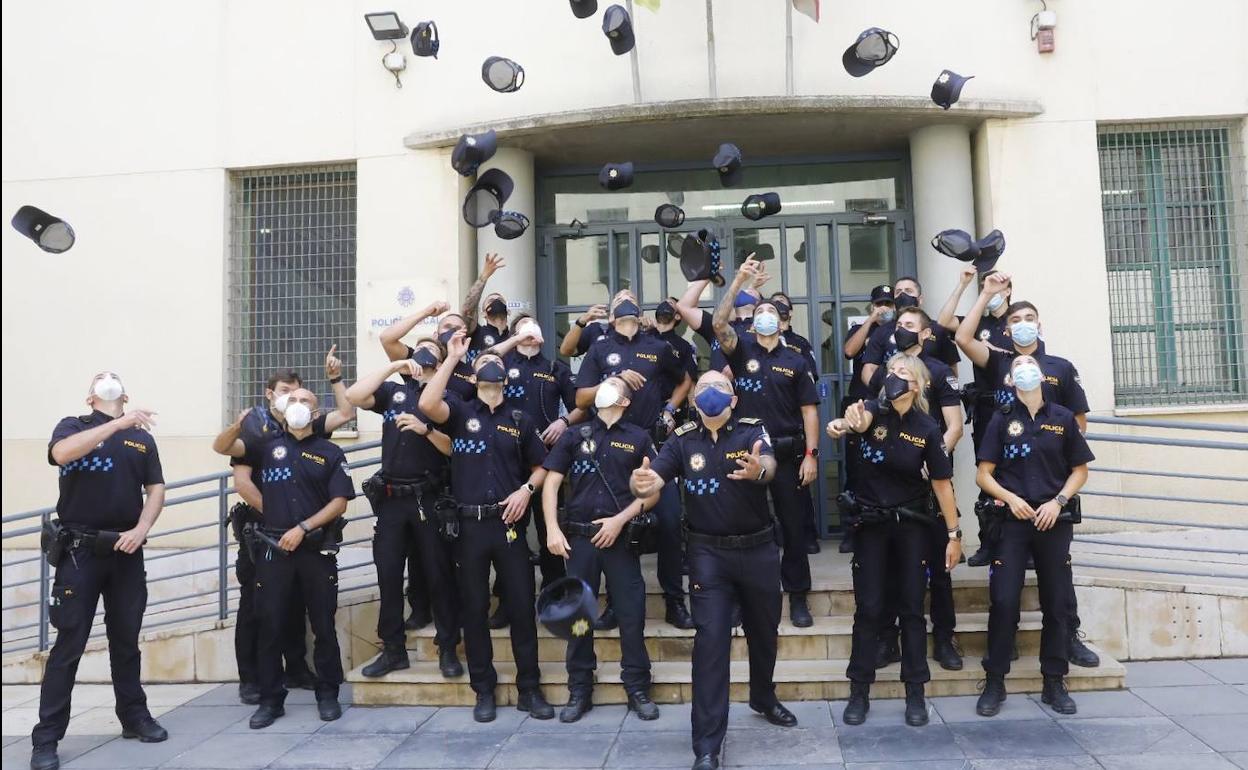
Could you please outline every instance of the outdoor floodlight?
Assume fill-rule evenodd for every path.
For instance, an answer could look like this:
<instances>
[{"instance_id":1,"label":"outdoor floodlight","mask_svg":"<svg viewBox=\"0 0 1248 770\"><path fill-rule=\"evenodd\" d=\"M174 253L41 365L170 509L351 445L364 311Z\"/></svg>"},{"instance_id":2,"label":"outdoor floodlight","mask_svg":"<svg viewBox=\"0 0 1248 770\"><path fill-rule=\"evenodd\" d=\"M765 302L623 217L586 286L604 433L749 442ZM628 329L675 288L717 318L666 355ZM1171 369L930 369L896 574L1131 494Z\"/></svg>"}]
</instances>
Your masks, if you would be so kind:
<instances>
[{"instance_id":1,"label":"outdoor floodlight","mask_svg":"<svg viewBox=\"0 0 1248 770\"><path fill-rule=\"evenodd\" d=\"M27 205L21 207L12 219L12 225L19 232L33 241L44 251L56 254L63 253L75 244L75 235L71 226L62 220L35 207Z\"/></svg>"},{"instance_id":2,"label":"outdoor floodlight","mask_svg":"<svg viewBox=\"0 0 1248 770\"><path fill-rule=\"evenodd\" d=\"M397 13L393 12L380 12L376 13L365 14L365 19L375 40L382 41L399 40L407 37L408 29L401 21Z\"/></svg>"}]
</instances>

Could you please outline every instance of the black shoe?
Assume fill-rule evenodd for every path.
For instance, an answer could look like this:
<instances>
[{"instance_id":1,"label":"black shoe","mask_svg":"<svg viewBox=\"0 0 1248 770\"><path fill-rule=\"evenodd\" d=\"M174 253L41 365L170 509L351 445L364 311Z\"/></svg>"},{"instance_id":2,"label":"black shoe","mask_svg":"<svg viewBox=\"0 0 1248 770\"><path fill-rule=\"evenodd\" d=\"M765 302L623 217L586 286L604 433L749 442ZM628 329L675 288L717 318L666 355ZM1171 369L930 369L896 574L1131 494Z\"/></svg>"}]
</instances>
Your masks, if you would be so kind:
<instances>
[{"instance_id":1,"label":"black shoe","mask_svg":"<svg viewBox=\"0 0 1248 770\"><path fill-rule=\"evenodd\" d=\"M326 696L317 698L317 706L319 718L323 721L334 721L340 718L342 714L341 707L336 696Z\"/></svg>"},{"instance_id":2,"label":"black shoe","mask_svg":"<svg viewBox=\"0 0 1248 770\"><path fill-rule=\"evenodd\" d=\"M262 704L253 714L248 722L251 729L261 729L266 728L274 723L277 719L285 715L284 706L278 705Z\"/></svg>"},{"instance_id":3,"label":"black shoe","mask_svg":"<svg viewBox=\"0 0 1248 770\"><path fill-rule=\"evenodd\" d=\"M296 670L293 672L288 671L285 676L285 685L287 689L315 690L316 682L315 678L311 671L305 667L301 670Z\"/></svg>"},{"instance_id":4,"label":"black shoe","mask_svg":"<svg viewBox=\"0 0 1248 770\"><path fill-rule=\"evenodd\" d=\"M1045 675L1041 699L1042 703L1047 704L1057 713L1067 715L1076 714L1077 706L1069 694L1063 677Z\"/></svg>"},{"instance_id":5,"label":"black shoe","mask_svg":"<svg viewBox=\"0 0 1248 770\"><path fill-rule=\"evenodd\" d=\"M594 622L594 630L599 631L611 630L618 627L618 620L613 608L608 605Z\"/></svg>"},{"instance_id":6,"label":"black shoe","mask_svg":"<svg viewBox=\"0 0 1248 770\"><path fill-rule=\"evenodd\" d=\"M1082 639L1082 633L1076 629L1069 637L1067 649L1069 663L1078 666L1091 668L1099 666L1100 662L1099 656L1085 645Z\"/></svg>"},{"instance_id":7,"label":"black shoe","mask_svg":"<svg viewBox=\"0 0 1248 770\"><path fill-rule=\"evenodd\" d=\"M31 770L57 770L60 766L56 743L46 743L34 747L31 754L30 765Z\"/></svg>"},{"instance_id":8,"label":"black shoe","mask_svg":"<svg viewBox=\"0 0 1248 770\"><path fill-rule=\"evenodd\" d=\"M979 567L986 566L991 562L992 556L992 550L982 542L975 553L967 559L967 565L971 567Z\"/></svg>"},{"instance_id":9,"label":"black shoe","mask_svg":"<svg viewBox=\"0 0 1248 770\"><path fill-rule=\"evenodd\" d=\"M496 702L493 693L478 693L476 697L476 703L473 710L473 717L476 722L484 723L494 721L496 717Z\"/></svg>"},{"instance_id":10,"label":"black shoe","mask_svg":"<svg viewBox=\"0 0 1248 770\"><path fill-rule=\"evenodd\" d=\"M241 703L245 705L258 705L260 698L260 689L258 684L240 682L238 689L239 698Z\"/></svg>"},{"instance_id":11,"label":"black shoe","mask_svg":"<svg viewBox=\"0 0 1248 770\"><path fill-rule=\"evenodd\" d=\"M516 703L517 710L529 713L532 718L540 720L552 719L555 715L553 707L546 701L540 690L527 691L520 694Z\"/></svg>"},{"instance_id":12,"label":"black shoe","mask_svg":"<svg viewBox=\"0 0 1248 770\"><path fill-rule=\"evenodd\" d=\"M670 598L666 600L666 608L665 619L667 623L679 629L690 629L694 628L694 623L692 618L686 607L683 599L678 598L674 599Z\"/></svg>"},{"instance_id":13,"label":"black shoe","mask_svg":"<svg viewBox=\"0 0 1248 770\"><path fill-rule=\"evenodd\" d=\"M488 620L489 628L495 630L507 627L510 622L505 609L500 602L498 608L490 616Z\"/></svg>"},{"instance_id":14,"label":"black shoe","mask_svg":"<svg viewBox=\"0 0 1248 770\"><path fill-rule=\"evenodd\" d=\"M798 721L795 715L782 704L778 702L770 706L763 706L752 703L748 706L755 712L761 714L770 724L782 727L793 727L797 725Z\"/></svg>"},{"instance_id":15,"label":"black shoe","mask_svg":"<svg viewBox=\"0 0 1248 770\"><path fill-rule=\"evenodd\" d=\"M363 676L372 678L384 676L392 671L407 669L411 666L406 648L385 647L375 660L360 671Z\"/></svg>"},{"instance_id":16,"label":"black shoe","mask_svg":"<svg viewBox=\"0 0 1248 770\"><path fill-rule=\"evenodd\" d=\"M698 757L691 770L718 770L719 766L719 762L717 756L706 754Z\"/></svg>"},{"instance_id":17,"label":"black shoe","mask_svg":"<svg viewBox=\"0 0 1248 770\"><path fill-rule=\"evenodd\" d=\"M143 743L158 743L167 740L169 733L153 718L149 716L128 727L123 725L122 737L126 739L138 739Z\"/></svg>"},{"instance_id":18,"label":"black shoe","mask_svg":"<svg viewBox=\"0 0 1248 770\"><path fill-rule=\"evenodd\" d=\"M842 721L847 725L859 725L865 722L869 708L869 698L870 684L861 682L850 682L850 695L842 716Z\"/></svg>"},{"instance_id":19,"label":"black shoe","mask_svg":"<svg viewBox=\"0 0 1248 770\"><path fill-rule=\"evenodd\" d=\"M643 691L629 694L627 703L628 709L634 712L642 721L652 721L658 719L660 715L658 706L652 701L647 693Z\"/></svg>"},{"instance_id":20,"label":"black shoe","mask_svg":"<svg viewBox=\"0 0 1248 770\"><path fill-rule=\"evenodd\" d=\"M565 706L561 709L559 717L560 722L567 723L572 723L577 721L593 708L592 700L592 696L588 694L571 693L568 701Z\"/></svg>"},{"instance_id":21,"label":"black shoe","mask_svg":"<svg viewBox=\"0 0 1248 770\"><path fill-rule=\"evenodd\" d=\"M812 539L807 542L806 551L808 555L814 555L821 552L821 544L818 539Z\"/></svg>"},{"instance_id":22,"label":"black shoe","mask_svg":"<svg viewBox=\"0 0 1248 770\"><path fill-rule=\"evenodd\" d=\"M426 613L419 613L413 612L407 619L404 624L405 630L419 630L429 625L432 621L432 617Z\"/></svg>"},{"instance_id":23,"label":"black shoe","mask_svg":"<svg viewBox=\"0 0 1248 770\"><path fill-rule=\"evenodd\" d=\"M843 554L852 553L854 550L854 536L852 532L846 531L841 540L838 547L839 553Z\"/></svg>"},{"instance_id":24,"label":"black shoe","mask_svg":"<svg viewBox=\"0 0 1248 770\"><path fill-rule=\"evenodd\" d=\"M922 726L928 724L929 720L924 694L924 684L920 682L905 682L906 695L905 716L905 723L910 726Z\"/></svg>"},{"instance_id":25,"label":"black shoe","mask_svg":"<svg viewBox=\"0 0 1248 770\"><path fill-rule=\"evenodd\" d=\"M800 628L806 628L813 626L813 619L808 607L806 594L795 592L790 595L790 619L794 626Z\"/></svg>"},{"instance_id":26,"label":"black shoe","mask_svg":"<svg viewBox=\"0 0 1248 770\"><path fill-rule=\"evenodd\" d=\"M944 670L958 671L963 669L963 659L953 637L934 637L933 658Z\"/></svg>"},{"instance_id":27,"label":"black shoe","mask_svg":"<svg viewBox=\"0 0 1248 770\"><path fill-rule=\"evenodd\" d=\"M898 641L896 638L885 640L879 640L876 659L876 669L882 668L893 663L899 662L901 658Z\"/></svg>"},{"instance_id":28,"label":"black shoe","mask_svg":"<svg viewBox=\"0 0 1248 770\"><path fill-rule=\"evenodd\" d=\"M1004 681L1004 675L987 673L982 692L977 701L976 710L977 714L984 717L996 716L1007 697Z\"/></svg>"},{"instance_id":29,"label":"black shoe","mask_svg":"<svg viewBox=\"0 0 1248 770\"><path fill-rule=\"evenodd\" d=\"M462 677L464 674L464 668L458 657L454 647L449 647L446 649L439 649L439 668L443 677L448 679Z\"/></svg>"}]
</instances>

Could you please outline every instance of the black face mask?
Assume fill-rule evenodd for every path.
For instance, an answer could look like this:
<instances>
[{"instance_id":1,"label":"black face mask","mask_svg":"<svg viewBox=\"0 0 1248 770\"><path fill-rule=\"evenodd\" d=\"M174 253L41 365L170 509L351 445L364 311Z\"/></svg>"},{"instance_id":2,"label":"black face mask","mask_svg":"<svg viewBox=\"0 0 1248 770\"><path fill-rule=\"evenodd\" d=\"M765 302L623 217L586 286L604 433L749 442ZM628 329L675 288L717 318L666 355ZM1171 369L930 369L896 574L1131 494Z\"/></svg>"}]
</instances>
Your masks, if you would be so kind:
<instances>
[{"instance_id":1,"label":"black face mask","mask_svg":"<svg viewBox=\"0 0 1248 770\"><path fill-rule=\"evenodd\" d=\"M910 383L896 375L891 373L884 379L884 393L886 398L890 401L895 401L910 392Z\"/></svg>"},{"instance_id":2,"label":"black face mask","mask_svg":"<svg viewBox=\"0 0 1248 770\"><path fill-rule=\"evenodd\" d=\"M436 368L439 364L438 356L427 348L419 348L413 353L412 358L415 363L424 368Z\"/></svg>"},{"instance_id":3,"label":"black face mask","mask_svg":"<svg viewBox=\"0 0 1248 770\"><path fill-rule=\"evenodd\" d=\"M774 300L772 304L776 307L778 315L782 321L787 321L791 318L792 307L782 300Z\"/></svg>"},{"instance_id":4,"label":"black face mask","mask_svg":"<svg viewBox=\"0 0 1248 770\"><path fill-rule=\"evenodd\" d=\"M636 318L640 313L638 306L630 300L622 300L616 307L614 311L614 317L618 318L631 316Z\"/></svg>"},{"instance_id":5,"label":"black face mask","mask_svg":"<svg viewBox=\"0 0 1248 770\"><path fill-rule=\"evenodd\" d=\"M898 351L905 351L919 343L919 334L901 327L897 327L894 332L894 338Z\"/></svg>"},{"instance_id":6,"label":"black face mask","mask_svg":"<svg viewBox=\"0 0 1248 770\"><path fill-rule=\"evenodd\" d=\"M506 379L506 371L502 364L496 361L491 360L480 367L476 373L477 381L484 383L503 383Z\"/></svg>"},{"instance_id":7,"label":"black face mask","mask_svg":"<svg viewBox=\"0 0 1248 770\"><path fill-rule=\"evenodd\" d=\"M458 330L456 329L450 329L439 334L437 338L440 343L445 347L448 346L451 339Z\"/></svg>"},{"instance_id":8,"label":"black face mask","mask_svg":"<svg viewBox=\"0 0 1248 770\"><path fill-rule=\"evenodd\" d=\"M665 301L659 304L655 311L655 316L656 320L662 323L669 323L675 320L676 310L669 302Z\"/></svg>"},{"instance_id":9,"label":"black face mask","mask_svg":"<svg viewBox=\"0 0 1248 770\"><path fill-rule=\"evenodd\" d=\"M918 299L911 295L904 293L896 296L894 302L895 307L899 310L910 307L918 307L919 303Z\"/></svg>"},{"instance_id":10,"label":"black face mask","mask_svg":"<svg viewBox=\"0 0 1248 770\"><path fill-rule=\"evenodd\" d=\"M507 304L501 299L495 298L488 303L485 309L488 317L506 316L507 312Z\"/></svg>"}]
</instances>

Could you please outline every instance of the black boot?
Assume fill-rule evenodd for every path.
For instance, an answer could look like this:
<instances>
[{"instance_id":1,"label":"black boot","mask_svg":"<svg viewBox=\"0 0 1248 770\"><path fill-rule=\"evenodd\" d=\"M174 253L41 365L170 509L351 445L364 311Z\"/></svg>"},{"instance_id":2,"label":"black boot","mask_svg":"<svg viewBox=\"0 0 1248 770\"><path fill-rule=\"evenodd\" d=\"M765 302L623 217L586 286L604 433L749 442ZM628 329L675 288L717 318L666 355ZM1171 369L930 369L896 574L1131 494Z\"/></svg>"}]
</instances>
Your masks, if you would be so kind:
<instances>
[{"instance_id":1,"label":"black boot","mask_svg":"<svg viewBox=\"0 0 1248 770\"><path fill-rule=\"evenodd\" d=\"M850 682L850 695L842 716L842 721L847 725L859 725L865 722L869 708L869 698L870 684L863 682Z\"/></svg>"},{"instance_id":2,"label":"black boot","mask_svg":"<svg viewBox=\"0 0 1248 770\"><path fill-rule=\"evenodd\" d=\"M496 718L496 701L493 693L478 693L476 697L476 703L473 710L473 717L475 721L480 723L491 722Z\"/></svg>"},{"instance_id":3,"label":"black boot","mask_svg":"<svg viewBox=\"0 0 1248 770\"><path fill-rule=\"evenodd\" d=\"M168 737L167 731L150 715L129 726L123 726L122 737L128 739L138 738L142 743L156 743L165 741Z\"/></svg>"},{"instance_id":4,"label":"black boot","mask_svg":"<svg viewBox=\"0 0 1248 770\"><path fill-rule=\"evenodd\" d=\"M808 555L814 555L821 552L821 542L816 538L807 541L806 550Z\"/></svg>"},{"instance_id":5,"label":"black boot","mask_svg":"<svg viewBox=\"0 0 1248 770\"><path fill-rule=\"evenodd\" d=\"M854 552L854 535L852 530L846 530L843 535L838 548L839 553L844 554Z\"/></svg>"},{"instance_id":6,"label":"black boot","mask_svg":"<svg viewBox=\"0 0 1248 770\"><path fill-rule=\"evenodd\" d=\"M1004 681L1004 676L999 674L987 674L982 693L977 700L976 713L984 717L996 716L1007 697Z\"/></svg>"},{"instance_id":7,"label":"black boot","mask_svg":"<svg viewBox=\"0 0 1248 770\"><path fill-rule=\"evenodd\" d=\"M404 626L406 630L418 630L427 626L432 622L432 617L426 612L418 613L414 610L411 615L406 620Z\"/></svg>"},{"instance_id":8,"label":"black boot","mask_svg":"<svg viewBox=\"0 0 1248 770\"><path fill-rule=\"evenodd\" d=\"M906 693L905 720L908 726L922 726L928 724L929 719L924 696L924 684L920 682L905 682L905 689Z\"/></svg>"},{"instance_id":9,"label":"black boot","mask_svg":"<svg viewBox=\"0 0 1248 770\"><path fill-rule=\"evenodd\" d=\"M901 660L898 639L895 637L879 640L875 668L879 669Z\"/></svg>"},{"instance_id":10,"label":"black boot","mask_svg":"<svg viewBox=\"0 0 1248 770\"><path fill-rule=\"evenodd\" d=\"M540 720L552 719L555 715L553 707L546 701L540 689L520 693L517 702L517 710L524 712L528 712L532 718Z\"/></svg>"},{"instance_id":11,"label":"black boot","mask_svg":"<svg viewBox=\"0 0 1248 770\"><path fill-rule=\"evenodd\" d=\"M572 723L577 721L593 708L592 699L592 694L570 693L569 700L560 712L559 718L560 722L567 723Z\"/></svg>"},{"instance_id":12,"label":"black boot","mask_svg":"<svg viewBox=\"0 0 1248 770\"><path fill-rule=\"evenodd\" d=\"M986 566L991 562L992 556L992 552L991 548L988 544L981 542L976 552L967 559L967 565L971 567L979 567Z\"/></svg>"},{"instance_id":13,"label":"black boot","mask_svg":"<svg viewBox=\"0 0 1248 770\"><path fill-rule=\"evenodd\" d=\"M448 679L461 677L464 673L464 669L453 646L449 646L445 649L439 649L439 668L443 677Z\"/></svg>"},{"instance_id":14,"label":"black boot","mask_svg":"<svg viewBox=\"0 0 1248 770\"><path fill-rule=\"evenodd\" d=\"M694 628L694 622L685 605L683 598L668 598L666 601L666 608L665 619L667 623L679 629L690 629Z\"/></svg>"},{"instance_id":15,"label":"black boot","mask_svg":"<svg viewBox=\"0 0 1248 770\"><path fill-rule=\"evenodd\" d=\"M342 711L336 694L318 694L317 701L318 716L323 721L335 721L341 717Z\"/></svg>"},{"instance_id":16,"label":"black boot","mask_svg":"<svg viewBox=\"0 0 1248 770\"><path fill-rule=\"evenodd\" d=\"M244 705L258 705L260 697L260 689L258 684L251 682L240 682L238 691L240 702Z\"/></svg>"},{"instance_id":17,"label":"black boot","mask_svg":"<svg viewBox=\"0 0 1248 770\"><path fill-rule=\"evenodd\" d=\"M289 667L285 675L285 686L289 689L293 689L314 690L316 685L315 677L304 663L300 662L294 667Z\"/></svg>"},{"instance_id":18,"label":"black boot","mask_svg":"<svg viewBox=\"0 0 1248 770\"><path fill-rule=\"evenodd\" d=\"M30 766L31 770L57 770L60 766L56 743L45 743L34 747L31 754Z\"/></svg>"},{"instance_id":19,"label":"black boot","mask_svg":"<svg viewBox=\"0 0 1248 770\"><path fill-rule=\"evenodd\" d=\"M374 661L362 669L361 674L371 678L384 676L392 671L410 668L410 661L406 648L386 646Z\"/></svg>"},{"instance_id":20,"label":"black boot","mask_svg":"<svg viewBox=\"0 0 1248 770\"><path fill-rule=\"evenodd\" d=\"M254 712L249 721L249 725L250 729L263 729L273 724L276 719L284 716L285 713L283 705L267 704L261 704L259 708Z\"/></svg>"},{"instance_id":21,"label":"black boot","mask_svg":"<svg viewBox=\"0 0 1248 770\"><path fill-rule=\"evenodd\" d=\"M618 620L613 608L609 604L595 621L593 630L600 631L612 630L618 627Z\"/></svg>"},{"instance_id":22,"label":"black boot","mask_svg":"<svg viewBox=\"0 0 1248 770\"><path fill-rule=\"evenodd\" d=\"M691 770L717 770L720 766L717 756L708 754L698 756Z\"/></svg>"},{"instance_id":23,"label":"black boot","mask_svg":"<svg viewBox=\"0 0 1248 770\"><path fill-rule=\"evenodd\" d=\"M752 710L761 715L772 725L784 727L793 727L797 725L798 721L795 715L782 704L778 702L769 706L763 706L750 702L749 706Z\"/></svg>"},{"instance_id":24,"label":"black boot","mask_svg":"<svg viewBox=\"0 0 1248 770\"><path fill-rule=\"evenodd\" d=\"M495 630L507 627L510 622L505 608L500 600L499 604L495 611L491 614L488 620L488 624L489 628Z\"/></svg>"},{"instance_id":25,"label":"black boot","mask_svg":"<svg viewBox=\"0 0 1248 770\"><path fill-rule=\"evenodd\" d=\"M628 709L632 711L643 721L652 721L658 719L660 715L658 706L652 701L647 692L643 691L639 691L628 695L627 705Z\"/></svg>"},{"instance_id":26,"label":"black boot","mask_svg":"<svg viewBox=\"0 0 1248 770\"><path fill-rule=\"evenodd\" d=\"M1099 666L1100 662L1099 656L1085 645L1082 639L1083 633L1076 630L1070 633L1067 646L1068 660L1070 664L1091 668Z\"/></svg>"},{"instance_id":27,"label":"black boot","mask_svg":"<svg viewBox=\"0 0 1248 770\"><path fill-rule=\"evenodd\" d=\"M1042 703L1047 704L1057 713L1067 715L1077 713L1077 706L1069 694L1063 677L1045 675L1043 678Z\"/></svg>"},{"instance_id":28,"label":"black boot","mask_svg":"<svg viewBox=\"0 0 1248 770\"><path fill-rule=\"evenodd\" d=\"M800 628L806 628L813 626L813 619L809 610L807 602L807 595L803 592L795 592L790 594L790 617L794 626Z\"/></svg>"},{"instance_id":29,"label":"black boot","mask_svg":"<svg viewBox=\"0 0 1248 770\"><path fill-rule=\"evenodd\" d=\"M933 657L944 670L957 671L963 669L963 660L953 637L942 637L934 637Z\"/></svg>"}]
</instances>

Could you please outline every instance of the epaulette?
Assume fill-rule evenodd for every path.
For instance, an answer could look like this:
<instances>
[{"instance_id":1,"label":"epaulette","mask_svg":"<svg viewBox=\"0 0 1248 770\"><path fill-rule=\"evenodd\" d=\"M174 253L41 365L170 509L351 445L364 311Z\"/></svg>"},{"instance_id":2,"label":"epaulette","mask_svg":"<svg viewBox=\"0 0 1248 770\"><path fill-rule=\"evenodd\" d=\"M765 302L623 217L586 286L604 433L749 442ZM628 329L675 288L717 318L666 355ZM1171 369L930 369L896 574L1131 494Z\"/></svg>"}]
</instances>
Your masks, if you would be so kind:
<instances>
[{"instance_id":1,"label":"epaulette","mask_svg":"<svg viewBox=\"0 0 1248 770\"><path fill-rule=\"evenodd\" d=\"M760 418L750 417L742 417L738 419L738 423L742 424L751 425L758 425L762 424L762 420Z\"/></svg>"},{"instance_id":2,"label":"epaulette","mask_svg":"<svg viewBox=\"0 0 1248 770\"><path fill-rule=\"evenodd\" d=\"M674 429L674 435L681 436L697 428L697 423L693 421L689 421Z\"/></svg>"}]
</instances>

